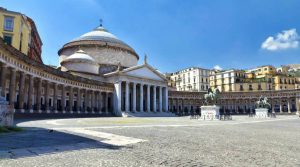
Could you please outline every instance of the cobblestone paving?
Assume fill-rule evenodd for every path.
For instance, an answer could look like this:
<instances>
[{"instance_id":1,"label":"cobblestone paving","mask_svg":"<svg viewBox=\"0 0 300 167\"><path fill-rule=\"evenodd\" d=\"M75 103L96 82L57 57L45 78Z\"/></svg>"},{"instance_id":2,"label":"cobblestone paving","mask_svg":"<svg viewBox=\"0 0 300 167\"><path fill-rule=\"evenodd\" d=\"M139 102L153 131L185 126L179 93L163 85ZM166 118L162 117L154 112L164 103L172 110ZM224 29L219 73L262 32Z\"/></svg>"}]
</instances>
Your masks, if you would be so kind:
<instances>
[{"instance_id":1,"label":"cobblestone paving","mask_svg":"<svg viewBox=\"0 0 300 167\"><path fill-rule=\"evenodd\" d=\"M56 132L47 134L44 130L28 130L19 134L12 134L8 137L0 135L0 143L6 140L6 144L0 144L1 151L0 152L0 166L66 166L240 166L300 166L300 119L293 117L283 117L279 118L275 121L261 122L245 117L241 117L234 121L218 122L192 121L187 118L157 118L147 119L146 123L134 120L122 122L122 119L100 119L104 123L95 123L96 119L91 123L71 125L70 121L60 121L61 125L56 125L55 127L64 127L83 126L91 130L147 140L147 142L138 143L122 147L118 147L101 143L101 139L92 139ZM13 143L19 140L9 140L16 136L20 138L31 133L37 133L34 138L34 145L30 145L28 141L18 144L16 148L7 147ZM55 125L48 125L45 121L41 121L35 126L46 127ZM107 128L107 126L111 126L110 121L116 121L119 120L118 126ZM52 136L51 140L47 140L49 136ZM170 125L168 126L156 126L158 125ZM41 137L37 138L39 132ZM28 124L32 127L32 122Z\"/></svg>"}]
</instances>

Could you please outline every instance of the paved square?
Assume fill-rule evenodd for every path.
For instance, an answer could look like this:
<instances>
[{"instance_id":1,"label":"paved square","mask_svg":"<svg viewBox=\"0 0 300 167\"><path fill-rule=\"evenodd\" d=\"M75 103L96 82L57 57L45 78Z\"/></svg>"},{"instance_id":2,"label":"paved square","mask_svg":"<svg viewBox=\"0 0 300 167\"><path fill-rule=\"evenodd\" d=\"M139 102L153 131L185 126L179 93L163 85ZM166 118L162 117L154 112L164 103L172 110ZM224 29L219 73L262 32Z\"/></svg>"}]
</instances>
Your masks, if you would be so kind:
<instances>
[{"instance_id":1,"label":"paved square","mask_svg":"<svg viewBox=\"0 0 300 167\"><path fill-rule=\"evenodd\" d=\"M191 120L187 117L175 118L87 118L52 120L28 121L20 121L19 126L26 127L24 132L19 133L3 134L0 135L0 158L0 166L300 166L300 146L300 121L298 117L294 116L281 116L275 119L255 119L242 116L237 116L231 121L209 121ZM47 132L49 128L54 129L52 133Z\"/></svg>"}]
</instances>

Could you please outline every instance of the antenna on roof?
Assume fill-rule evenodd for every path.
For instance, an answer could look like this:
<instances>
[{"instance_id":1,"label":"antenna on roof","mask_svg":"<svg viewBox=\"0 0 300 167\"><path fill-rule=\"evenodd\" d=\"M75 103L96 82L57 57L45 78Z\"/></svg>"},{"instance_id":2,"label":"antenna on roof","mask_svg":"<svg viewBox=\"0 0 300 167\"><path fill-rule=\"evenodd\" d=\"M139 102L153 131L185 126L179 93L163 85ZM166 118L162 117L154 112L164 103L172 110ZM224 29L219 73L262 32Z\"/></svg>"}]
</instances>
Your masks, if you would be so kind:
<instances>
[{"instance_id":1,"label":"antenna on roof","mask_svg":"<svg viewBox=\"0 0 300 167\"><path fill-rule=\"evenodd\" d=\"M100 24L100 27L104 26L103 25L103 19L101 19L99 20Z\"/></svg>"}]
</instances>

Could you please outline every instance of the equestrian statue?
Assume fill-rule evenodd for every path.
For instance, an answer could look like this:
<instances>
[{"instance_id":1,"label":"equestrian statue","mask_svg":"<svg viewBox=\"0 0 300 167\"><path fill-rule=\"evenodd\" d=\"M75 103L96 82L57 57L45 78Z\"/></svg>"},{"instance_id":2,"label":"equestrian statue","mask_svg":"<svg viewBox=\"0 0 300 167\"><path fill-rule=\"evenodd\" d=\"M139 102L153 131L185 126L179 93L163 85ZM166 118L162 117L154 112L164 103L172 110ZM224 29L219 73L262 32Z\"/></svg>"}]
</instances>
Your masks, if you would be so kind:
<instances>
[{"instance_id":1,"label":"equestrian statue","mask_svg":"<svg viewBox=\"0 0 300 167\"><path fill-rule=\"evenodd\" d=\"M218 100L220 97L220 92L218 88L213 89L213 91L210 87L208 90L208 93L204 95L206 105L213 104L211 105L216 105Z\"/></svg>"},{"instance_id":2,"label":"equestrian statue","mask_svg":"<svg viewBox=\"0 0 300 167\"><path fill-rule=\"evenodd\" d=\"M256 102L256 108L270 108L271 106L269 102L268 103L268 98L266 97L260 96L259 100L257 101Z\"/></svg>"}]
</instances>

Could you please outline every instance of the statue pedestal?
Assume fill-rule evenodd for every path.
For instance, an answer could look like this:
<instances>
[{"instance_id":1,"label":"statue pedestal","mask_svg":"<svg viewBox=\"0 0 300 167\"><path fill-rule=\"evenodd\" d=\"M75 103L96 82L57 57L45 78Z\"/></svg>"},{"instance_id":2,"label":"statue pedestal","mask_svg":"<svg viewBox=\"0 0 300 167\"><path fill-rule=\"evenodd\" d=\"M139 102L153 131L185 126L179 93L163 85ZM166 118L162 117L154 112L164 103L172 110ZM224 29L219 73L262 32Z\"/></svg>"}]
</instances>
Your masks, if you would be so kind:
<instances>
[{"instance_id":1,"label":"statue pedestal","mask_svg":"<svg viewBox=\"0 0 300 167\"><path fill-rule=\"evenodd\" d=\"M8 105L8 102L2 97L0 97L0 126L13 126L14 114L14 106L12 105Z\"/></svg>"},{"instance_id":2,"label":"statue pedestal","mask_svg":"<svg viewBox=\"0 0 300 167\"><path fill-rule=\"evenodd\" d=\"M268 116L268 109L266 108L259 108L255 109L255 116L258 118L267 118Z\"/></svg>"},{"instance_id":3,"label":"statue pedestal","mask_svg":"<svg viewBox=\"0 0 300 167\"><path fill-rule=\"evenodd\" d=\"M206 120L219 120L220 118L220 111L219 113L220 107L218 106L215 105L211 106L201 106L201 119Z\"/></svg>"}]
</instances>

